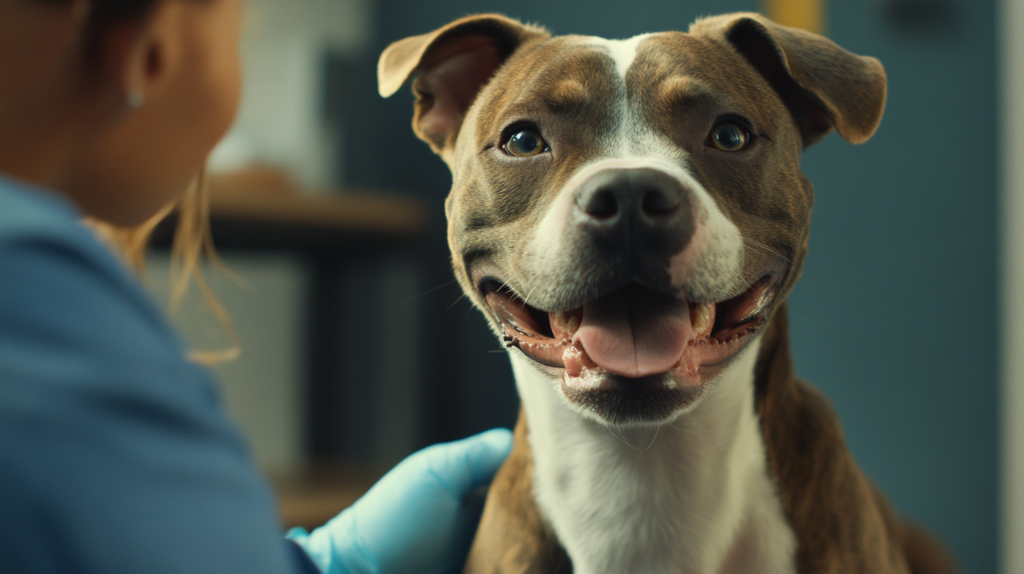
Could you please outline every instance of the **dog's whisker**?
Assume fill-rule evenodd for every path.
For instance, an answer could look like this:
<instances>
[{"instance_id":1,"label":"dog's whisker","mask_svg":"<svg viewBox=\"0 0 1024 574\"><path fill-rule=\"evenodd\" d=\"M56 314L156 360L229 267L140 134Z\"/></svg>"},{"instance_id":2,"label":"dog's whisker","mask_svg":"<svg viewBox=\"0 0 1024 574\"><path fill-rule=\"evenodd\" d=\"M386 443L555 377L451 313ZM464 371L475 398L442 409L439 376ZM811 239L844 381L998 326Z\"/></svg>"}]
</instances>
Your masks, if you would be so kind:
<instances>
[{"instance_id":1,"label":"dog's whisker","mask_svg":"<svg viewBox=\"0 0 1024 574\"><path fill-rule=\"evenodd\" d=\"M660 425L656 427L656 428L654 436L646 449L648 451L650 450L657 439L660 432L661 425Z\"/></svg>"},{"instance_id":2,"label":"dog's whisker","mask_svg":"<svg viewBox=\"0 0 1024 574\"><path fill-rule=\"evenodd\" d=\"M621 429L608 426L606 426L610 433L618 439L624 444L630 448L634 450L639 450L628 442L624 436Z\"/></svg>"},{"instance_id":3,"label":"dog's whisker","mask_svg":"<svg viewBox=\"0 0 1024 574\"><path fill-rule=\"evenodd\" d=\"M453 284L457 283L457 280L453 279L438 286L420 293L410 298L400 302L399 305L405 305L418 300Z\"/></svg>"},{"instance_id":4,"label":"dog's whisker","mask_svg":"<svg viewBox=\"0 0 1024 574\"><path fill-rule=\"evenodd\" d=\"M536 291L540 286L540 281L530 280L533 285L528 287L526 297L523 298L523 301L526 302L532 300L533 296Z\"/></svg>"},{"instance_id":5,"label":"dog's whisker","mask_svg":"<svg viewBox=\"0 0 1024 574\"><path fill-rule=\"evenodd\" d=\"M771 248L764 244L756 240L750 238L744 237L743 242L745 246L759 249L780 258L787 262L792 263L794 259L790 256L785 255L776 250Z\"/></svg>"},{"instance_id":6,"label":"dog's whisker","mask_svg":"<svg viewBox=\"0 0 1024 574\"><path fill-rule=\"evenodd\" d=\"M467 298L467 295L465 293L461 293L460 295L449 304L441 314L443 315L449 312L462 300ZM468 308L472 310L472 307Z\"/></svg>"}]
</instances>

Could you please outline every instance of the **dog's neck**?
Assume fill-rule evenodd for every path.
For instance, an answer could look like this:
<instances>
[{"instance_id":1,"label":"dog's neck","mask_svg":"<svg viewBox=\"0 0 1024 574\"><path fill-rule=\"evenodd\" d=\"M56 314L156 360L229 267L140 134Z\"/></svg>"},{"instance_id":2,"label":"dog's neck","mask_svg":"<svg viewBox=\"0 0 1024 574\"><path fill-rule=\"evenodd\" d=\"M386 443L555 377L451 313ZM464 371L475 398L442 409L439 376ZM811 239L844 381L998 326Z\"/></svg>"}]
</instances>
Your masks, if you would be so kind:
<instances>
[{"instance_id":1,"label":"dog's neck","mask_svg":"<svg viewBox=\"0 0 1024 574\"><path fill-rule=\"evenodd\" d=\"M551 378L518 353L513 354L512 362L527 421L535 469L534 482L538 505L570 556L575 574L619 573L623 572L721 574L733 572L794 573L795 540L766 469L765 451L754 407L754 366L761 340L754 340L724 373L704 401L694 410L659 428L616 430L588 421L562 404Z\"/></svg>"}]
</instances>

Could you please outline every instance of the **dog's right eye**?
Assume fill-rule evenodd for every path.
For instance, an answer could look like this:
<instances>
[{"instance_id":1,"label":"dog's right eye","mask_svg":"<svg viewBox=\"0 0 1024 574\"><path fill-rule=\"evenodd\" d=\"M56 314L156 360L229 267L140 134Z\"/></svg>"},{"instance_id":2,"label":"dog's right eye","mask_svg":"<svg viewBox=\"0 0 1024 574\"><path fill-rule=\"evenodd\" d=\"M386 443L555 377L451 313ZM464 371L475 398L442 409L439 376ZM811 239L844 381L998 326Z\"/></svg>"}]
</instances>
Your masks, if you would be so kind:
<instances>
[{"instance_id":1,"label":"dog's right eye","mask_svg":"<svg viewBox=\"0 0 1024 574\"><path fill-rule=\"evenodd\" d=\"M510 136L503 148L508 154L515 156L532 156L537 155L549 149L543 139L537 131L532 129L521 129Z\"/></svg>"}]
</instances>

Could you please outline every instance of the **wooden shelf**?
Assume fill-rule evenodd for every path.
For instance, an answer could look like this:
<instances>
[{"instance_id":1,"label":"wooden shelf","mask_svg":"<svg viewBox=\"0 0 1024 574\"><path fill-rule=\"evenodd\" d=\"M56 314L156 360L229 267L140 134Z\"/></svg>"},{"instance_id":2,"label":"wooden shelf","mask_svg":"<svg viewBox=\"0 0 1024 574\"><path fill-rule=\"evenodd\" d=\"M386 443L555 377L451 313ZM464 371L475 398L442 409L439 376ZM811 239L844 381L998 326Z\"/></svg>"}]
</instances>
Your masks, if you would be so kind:
<instances>
[{"instance_id":1,"label":"wooden shelf","mask_svg":"<svg viewBox=\"0 0 1024 574\"><path fill-rule=\"evenodd\" d=\"M422 202L410 197L380 192L345 191L326 195L256 191L249 193L238 190L220 190L213 188L211 195L211 228L215 246L224 250L282 250L317 255L341 253L358 244L359 251L371 255L377 252L414 249L418 242L428 231L429 212ZM177 219L173 213L159 225L153 235L153 246L166 249L171 243Z\"/></svg>"},{"instance_id":2,"label":"wooden shelf","mask_svg":"<svg viewBox=\"0 0 1024 574\"><path fill-rule=\"evenodd\" d=\"M427 217L426 209L420 202L408 197L372 193L346 192L329 195L274 194L264 193L220 192L211 194L211 216L215 219L241 219L264 223L336 228L352 231L404 235L416 235L424 230Z\"/></svg>"}]
</instances>

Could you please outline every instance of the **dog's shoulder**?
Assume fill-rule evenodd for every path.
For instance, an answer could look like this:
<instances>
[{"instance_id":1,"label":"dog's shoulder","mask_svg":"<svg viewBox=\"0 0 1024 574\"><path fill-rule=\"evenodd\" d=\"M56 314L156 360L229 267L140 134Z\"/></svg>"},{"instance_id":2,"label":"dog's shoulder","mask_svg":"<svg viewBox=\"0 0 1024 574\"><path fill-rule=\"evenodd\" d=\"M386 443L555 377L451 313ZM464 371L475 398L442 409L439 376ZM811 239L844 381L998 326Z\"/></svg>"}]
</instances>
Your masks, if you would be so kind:
<instances>
[{"instance_id":1,"label":"dog's shoulder","mask_svg":"<svg viewBox=\"0 0 1024 574\"><path fill-rule=\"evenodd\" d=\"M910 572L903 550L903 526L886 499L861 471L846 446L838 418L830 402L815 387L794 377L792 389L788 428L775 430L776 438L788 437L785 442L777 440L768 446L770 471L774 476L783 506L797 537L797 566L799 572L829 573L868 572L880 574L905 574Z\"/></svg>"},{"instance_id":2,"label":"dog's shoulder","mask_svg":"<svg viewBox=\"0 0 1024 574\"><path fill-rule=\"evenodd\" d=\"M794 375L789 344L787 310L783 306L773 318L765 334L756 371L757 408L771 477L775 484L787 518L797 537L797 571L802 573L833 574L856 572L880 574L905 574L910 572L903 550L903 527L887 501L861 471L847 447L839 418L830 401L816 387Z\"/></svg>"},{"instance_id":3,"label":"dog's shoulder","mask_svg":"<svg viewBox=\"0 0 1024 574\"><path fill-rule=\"evenodd\" d=\"M521 415L515 431L515 440L512 452L493 480L478 531L465 566L464 574L572 574L572 566L569 558L550 526L543 518L535 501L533 483L533 462L529 446L525 418Z\"/></svg>"}]
</instances>

